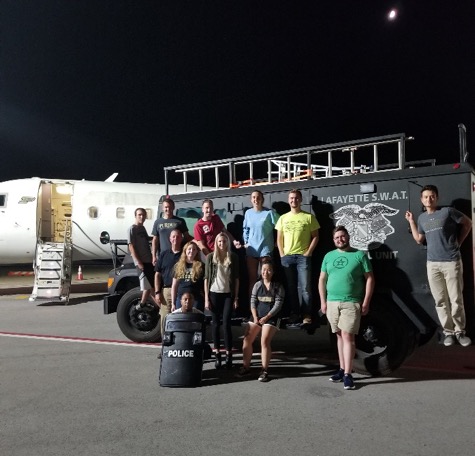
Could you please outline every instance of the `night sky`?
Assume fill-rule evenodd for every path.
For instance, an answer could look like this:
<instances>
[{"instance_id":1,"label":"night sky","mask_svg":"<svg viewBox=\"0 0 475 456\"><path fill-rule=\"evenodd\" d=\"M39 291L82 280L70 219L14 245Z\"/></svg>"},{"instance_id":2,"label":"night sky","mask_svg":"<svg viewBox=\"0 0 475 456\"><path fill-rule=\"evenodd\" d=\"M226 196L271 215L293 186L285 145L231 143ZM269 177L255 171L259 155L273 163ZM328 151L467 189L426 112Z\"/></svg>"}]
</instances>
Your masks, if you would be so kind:
<instances>
[{"instance_id":1,"label":"night sky","mask_svg":"<svg viewBox=\"0 0 475 456\"><path fill-rule=\"evenodd\" d=\"M468 150L475 151L475 79L475 2L471 0L411 0L395 2L379 0L248 1L0 0L0 181L34 176L102 180L117 170L121 181L162 183L164 166L323 144L403 132L416 138L407 148L408 159L441 157L454 162L458 160L458 123L465 123L468 131ZM392 7L398 9L398 17L391 22L387 16Z\"/></svg>"}]
</instances>

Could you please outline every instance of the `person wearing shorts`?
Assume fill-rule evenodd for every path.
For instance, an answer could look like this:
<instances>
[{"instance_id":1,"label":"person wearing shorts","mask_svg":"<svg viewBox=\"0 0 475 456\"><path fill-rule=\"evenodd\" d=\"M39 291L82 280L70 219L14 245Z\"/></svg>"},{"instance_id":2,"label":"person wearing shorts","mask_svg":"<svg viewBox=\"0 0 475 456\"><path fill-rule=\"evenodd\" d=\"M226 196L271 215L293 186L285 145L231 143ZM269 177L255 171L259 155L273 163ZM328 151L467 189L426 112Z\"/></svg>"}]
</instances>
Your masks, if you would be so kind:
<instances>
[{"instance_id":1,"label":"person wearing shorts","mask_svg":"<svg viewBox=\"0 0 475 456\"><path fill-rule=\"evenodd\" d=\"M340 368L329 380L333 382L343 382L346 390L355 388L352 376L353 364L355 353L355 336L359 330L361 316L368 314L370 301L374 290L374 277L370 261L365 252L350 247L350 238L348 232L344 226L337 226L333 231L333 239L336 249L326 254L323 260L318 285L321 303L321 312L326 315L333 333L336 333Z\"/></svg>"},{"instance_id":2,"label":"person wearing shorts","mask_svg":"<svg viewBox=\"0 0 475 456\"><path fill-rule=\"evenodd\" d=\"M268 370L272 352L271 346L271 342L279 327L279 314L283 305L285 293L282 285L272 280L274 272L272 263L268 259L262 263L261 272L262 279L255 283L251 295L251 303L252 321L249 321L243 341L243 365L236 376L243 377L251 373L250 366L253 349L253 343L259 333L262 331L261 340L261 357L262 369L260 374L258 380L262 382L267 382L269 378Z\"/></svg>"},{"instance_id":3,"label":"person wearing shorts","mask_svg":"<svg viewBox=\"0 0 475 456\"><path fill-rule=\"evenodd\" d=\"M137 306L138 309L146 307L148 298L150 297L154 286L154 279L155 273L152 258L152 254L150 246L148 233L144 225L147 215L145 208L137 208L134 213L135 217L135 223L129 229L127 233L127 239L129 250L139 275L140 287L142 294L140 303ZM155 304L154 295L152 299Z\"/></svg>"}]
</instances>

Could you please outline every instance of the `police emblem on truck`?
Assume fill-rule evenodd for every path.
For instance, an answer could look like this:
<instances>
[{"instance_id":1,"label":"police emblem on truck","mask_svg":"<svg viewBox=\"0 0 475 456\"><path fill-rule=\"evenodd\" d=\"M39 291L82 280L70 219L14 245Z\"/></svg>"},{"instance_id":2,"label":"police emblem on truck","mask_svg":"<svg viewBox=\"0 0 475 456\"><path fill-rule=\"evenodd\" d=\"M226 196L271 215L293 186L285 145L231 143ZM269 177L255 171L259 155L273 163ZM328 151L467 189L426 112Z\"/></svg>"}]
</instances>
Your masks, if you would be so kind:
<instances>
[{"instance_id":1,"label":"police emblem on truck","mask_svg":"<svg viewBox=\"0 0 475 456\"><path fill-rule=\"evenodd\" d=\"M385 239L395 231L387 217L396 215L399 211L384 204L378 203L370 203L362 207L355 204L343 206L329 216L336 220L338 225L344 225L348 231L350 236L350 243L352 247L362 250L374 249L383 244Z\"/></svg>"}]
</instances>

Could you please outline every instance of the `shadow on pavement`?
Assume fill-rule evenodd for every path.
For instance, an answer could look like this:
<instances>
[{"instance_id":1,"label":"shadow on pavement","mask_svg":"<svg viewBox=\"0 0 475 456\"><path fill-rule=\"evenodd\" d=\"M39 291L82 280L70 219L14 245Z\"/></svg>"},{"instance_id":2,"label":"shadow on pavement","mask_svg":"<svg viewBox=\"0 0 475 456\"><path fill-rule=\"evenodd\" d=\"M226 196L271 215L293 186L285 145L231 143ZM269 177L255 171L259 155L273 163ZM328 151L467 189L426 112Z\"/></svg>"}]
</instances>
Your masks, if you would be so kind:
<instances>
[{"instance_id":1,"label":"shadow on pavement","mask_svg":"<svg viewBox=\"0 0 475 456\"><path fill-rule=\"evenodd\" d=\"M70 298L68 303L61 301L33 301L39 307L44 307L67 306L72 306L82 304L91 301L101 300L106 293L100 294L91 294L86 296L74 297Z\"/></svg>"}]
</instances>

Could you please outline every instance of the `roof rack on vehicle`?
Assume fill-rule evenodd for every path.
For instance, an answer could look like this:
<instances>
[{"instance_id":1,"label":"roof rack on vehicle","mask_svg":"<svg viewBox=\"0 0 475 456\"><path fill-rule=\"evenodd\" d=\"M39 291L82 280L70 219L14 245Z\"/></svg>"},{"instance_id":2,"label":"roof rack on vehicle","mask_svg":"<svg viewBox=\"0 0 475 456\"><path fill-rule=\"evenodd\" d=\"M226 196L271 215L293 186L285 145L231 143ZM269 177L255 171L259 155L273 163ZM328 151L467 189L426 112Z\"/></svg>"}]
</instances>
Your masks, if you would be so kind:
<instances>
[{"instance_id":1,"label":"roof rack on vehicle","mask_svg":"<svg viewBox=\"0 0 475 456\"><path fill-rule=\"evenodd\" d=\"M214 174L214 185L207 184L207 188L223 189L300 180L307 180L360 173L371 172L377 172L404 168L410 165L417 166L420 162L406 162L405 155L405 142L414 139L402 133L364 139L260 154L173 166L164 167L166 189L168 195L169 177L168 172L172 171L182 174L185 193L188 193L188 186L190 173L198 173L197 182L199 191L204 191L204 173ZM380 152L381 146L392 145L397 152L393 155L398 159L393 163L380 163ZM371 155L371 164L356 165L355 156L363 151ZM342 153L346 155L343 160L350 162L343 166L334 164L336 153ZM223 187L220 182L220 173L223 169L227 169L228 181ZM245 179L237 180L238 168L241 173L244 166ZM264 176L256 176L256 169L264 170ZM433 160L424 163L435 164ZM341 162L341 154L336 159Z\"/></svg>"}]
</instances>

